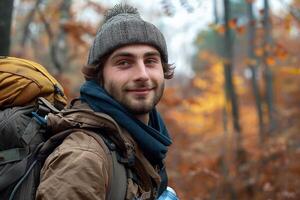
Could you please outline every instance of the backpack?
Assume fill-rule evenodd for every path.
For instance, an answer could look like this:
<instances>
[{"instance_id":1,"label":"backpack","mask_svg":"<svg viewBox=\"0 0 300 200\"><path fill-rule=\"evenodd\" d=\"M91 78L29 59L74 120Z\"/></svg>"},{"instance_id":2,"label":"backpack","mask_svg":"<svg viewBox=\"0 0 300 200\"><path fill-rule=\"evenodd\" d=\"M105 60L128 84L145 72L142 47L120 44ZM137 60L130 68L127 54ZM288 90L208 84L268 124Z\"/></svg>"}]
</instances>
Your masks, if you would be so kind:
<instances>
[{"instance_id":1,"label":"backpack","mask_svg":"<svg viewBox=\"0 0 300 200\"><path fill-rule=\"evenodd\" d=\"M49 74L49 73L44 67L37 63L28 60L12 57L0 56L0 106L1 110L8 107L21 106L32 104L36 104L37 97L43 97L52 103L56 108L61 109L66 105L66 96L64 95L62 86L58 83L56 79Z\"/></svg>"},{"instance_id":2,"label":"backpack","mask_svg":"<svg viewBox=\"0 0 300 200\"><path fill-rule=\"evenodd\" d=\"M72 131L52 136L47 130L46 116L50 113L57 114L66 104L66 98L63 92L62 86L49 74L45 68L37 63L23 59L11 57L0 57L0 200L22 199L27 200L35 199L35 194L39 183L40 171L45 160L56 147L60 145L63 141ZM103 143L102 139L94 134L87 132L97 140L107 151L111 151L112 175L120 177L118 183L111 177L111 190L109 194L109 199L120 199L124 198L126 190L126 174L125 167L117 161L116 151L106 146L109 142Z\"/></svg>"},{"instance_id":3,"label":"backpack","mask_svg":"<svg viewBox=\"0 0 300 200\"><path fill-rule=\"evenodd\" d=\"M47 71L44 67L34 62L18 58L8 57L0 57L0 200L17 200L21 199L28 200L34 199L40 178L40 171L46 159L63 141L67 136L73 132L72 128L66 131L53 135L50 128L47 125L47 118L49 114L59 115L66 104L66 98L63 92L63 88ZM135 175L130 168L126 160L120 154L114 142L95 131L86 130L85 133L91 136L102 146L105 151L109 152L109 158L112 168L109 173L110 181L110 189L106 199L125 199L128 183L128 179L134 179Z\"/></svg>"}]
</instances>

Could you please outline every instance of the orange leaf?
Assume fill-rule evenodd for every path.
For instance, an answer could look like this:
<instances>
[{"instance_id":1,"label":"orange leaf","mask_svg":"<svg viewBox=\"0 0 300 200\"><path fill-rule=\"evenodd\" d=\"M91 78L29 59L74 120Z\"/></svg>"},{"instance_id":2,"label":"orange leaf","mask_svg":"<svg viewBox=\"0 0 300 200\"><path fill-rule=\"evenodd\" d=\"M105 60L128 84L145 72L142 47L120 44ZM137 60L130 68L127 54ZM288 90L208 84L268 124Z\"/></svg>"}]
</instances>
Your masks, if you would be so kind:
<instances>
[{"instance_id":1,"label":"orange leaf","mask_svg":"<svg viewBox=\"0 0 300 200\"><path fill-rule=\"evenodd\" d=\"M237 20L235 17L233 20L232 18L229 22L229 26L231 29L235 29L237 26Z\"/></svg>"},{"instance_id":2,"label":"orange leaf","mask_svg":"<svg viewBox=\"0 0 300 200\"><path fill-rule=\"evenodd\" d=\"M288 54L288 53L283 47L281 44L276 44L276 45L274 49L274 54L277 58L281 60L285 60L287 58Z\"/></svg>"},{"instance_id":3,"label":"orange leaf","mask_svg":"<svg viewBox=\"0 0 300 200\"><path fill-rule=\"evenodd\" d=\"M273 65L276 63L275 59L272 57L267 57L266 61L268 65L272 66Z\"/></svg>"},{"instance_id":4,"label":"orange leaf","mask_svg":"<svg viewBox=\"0 0 300 200\"><path fill-rule=\"evenodd\" d=\"M218 25L215 30L220 34L224 34L225 33L225 29L224 25Z\"/></svg>"},{"instance_id":5,"label":"orange leaf","mask_svg":"<svg viewBox=\"0 0 300 200\"><path fill-rule=\"evenodd\" d=\"M286 59L288 55L286 51L280 51L281 52L278 52L277 56L281 61L282 59L282 61Z\"/></svg>"},{"instance_id":6,"label":"orange leaf","mask_svg":"<svg viewBox=\"0 0 300 200\"><path fill-rule=\"evenodd\" d=\"M199 52L198 57L200 60L208 60L210 56L210 53L206 51L201 51L203 52Z\"/></svg>"},{"instance_id":7,"label":"orange leaf","mask_svg":"<svg viewBox=\"0 0 300 200\"><path fill-rule=\"evenodd\" d=\"M239 26L236 28L236 32L239 34L244 34L246 29L246 27L244 26Z\"/></svg>"}]
</instances>

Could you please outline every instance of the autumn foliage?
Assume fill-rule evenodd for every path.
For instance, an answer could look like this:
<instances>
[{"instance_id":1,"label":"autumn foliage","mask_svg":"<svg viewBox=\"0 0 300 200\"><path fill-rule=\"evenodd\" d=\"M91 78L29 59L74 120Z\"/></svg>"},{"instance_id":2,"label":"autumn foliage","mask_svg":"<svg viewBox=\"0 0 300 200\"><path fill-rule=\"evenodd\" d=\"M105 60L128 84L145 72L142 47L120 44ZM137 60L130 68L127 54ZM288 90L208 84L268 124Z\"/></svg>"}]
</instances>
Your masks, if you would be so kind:
<instances>
[{"instance_id":1,"label":"autumn foliage","mask_svg":"<svg viewBox=\"0 0 300 200\"><path fill-rule=\"evenodd\" d=\"M208 51L199 52L198 60L205 60L209 64L199 71L187 85L175 88L168 88L164 100L163 110L174 138L174 144L170 151L171 155L168 160L170 181L175 187L182 199L255 199L259 200L272 199L300 199L300 193L298 189L300 185L300 138L299 133L300 123L300 110L299 106L300 95L299 60L296 55L299 50L299 43L296 37L291 37L291 29L299 26L299 20L286 16L272 16L274 41L272 45L266 46L256 45L255 52L258 59L252 60L243 55L237 55L245 58L239 66L258 65L259 75L258 79L262 97L265 93L263 83L263 69L262 60L266 50L269 56L265 60L273 72L274 82L274 100L276 108L276 127L273 131L267 129L269 119L265 116L264 132L265 140L260 142L258 122L250 80L243 76L243 69L239 69L234 73L235 85L239 96L240 118L242 129L242 146L237 145L234 131L230 122L230 118L228 107L224 93L223 63L221 58ZM243 25L237 27L235 19L229 23L231 29L235 31L238 37L246 33L241 28L245 29ZM210 26L219 34L224 34L224 28L221 24ZM257 45L262 39L262 30L258 29ZM264 104L262 109L266 112L266 105Z\"/></svg>"},{"instance_id":2,"label":"autumn foliage","mask_svg":"<svg viewBox=\"0 0 300 200\"><path fill-rule=\"evenodd\" d=\"M170 183L175 187L182 199L287 199L296 199L300 197L298 191L300 174L299 132L300 109L296 107L300 99L297 75L287 72L276 72L276 84L275 88L276 94L276 113L277 127L275 131L265 134L271 134L262 145L259 141L257 118L249 83L236 76L240 100L241 116L241 124L243 128L243 149L237 150L234 135L229 123L224 131L224 108L226 103L222 89L222 64L217 62L191 80L189 85L183 88L168 88L161 107L170 129L173 136L174 144L171 148L168 160ZM287 93L288 86L281 83L287 81L294 86Z\"/></svg>"}]
</instances>

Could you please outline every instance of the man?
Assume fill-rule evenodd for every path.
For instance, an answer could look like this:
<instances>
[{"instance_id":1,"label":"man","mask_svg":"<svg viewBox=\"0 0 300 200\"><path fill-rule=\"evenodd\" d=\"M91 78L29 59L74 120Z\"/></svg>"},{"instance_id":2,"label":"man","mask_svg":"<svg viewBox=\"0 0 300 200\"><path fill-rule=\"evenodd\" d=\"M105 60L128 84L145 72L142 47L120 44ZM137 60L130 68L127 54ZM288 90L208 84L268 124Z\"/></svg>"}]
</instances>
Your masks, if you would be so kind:
<instances>
[{"instance_id":1,"label":"man","mask_svg":"<svg viewBox=\"0 0 300 200\"><path fill-rule=\"evenodd\" d=\"M80 92L80 100L72 102L72 108L63 120L50 120L57 132L68 129L68 125L77 119L77 127L47 159L41 172L41 179L37 194L37 199L109 199L110 183L111 169L108 150L91 134L87 134L85 129L93 130L106 136L126 147L121 153L129 158L134 154L133 164L128 161L126 166L130 169L130 174L127 170L127 177L135 177L126 182L126 192L123 199L156 199L167 186L167 178L164 161L171 140L163 121L155 108L162 96L164 89L164 79L170 79L173 75L173 68L168 63L168 55L164 36L154 25L141 19L136 9L127 5L117 5L106 13L104 23L97 33L89 52L88 65L83 68L86 81L82 86Z\"/></svg>"}]
</instances>

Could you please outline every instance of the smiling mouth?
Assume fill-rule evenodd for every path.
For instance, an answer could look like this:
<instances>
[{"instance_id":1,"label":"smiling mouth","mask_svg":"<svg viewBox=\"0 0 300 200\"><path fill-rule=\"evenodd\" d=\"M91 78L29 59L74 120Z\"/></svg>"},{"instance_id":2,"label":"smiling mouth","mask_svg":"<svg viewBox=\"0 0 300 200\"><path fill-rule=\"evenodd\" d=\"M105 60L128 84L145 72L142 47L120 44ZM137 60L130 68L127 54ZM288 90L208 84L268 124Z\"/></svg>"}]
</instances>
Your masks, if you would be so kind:
<instances>
[{"instance_id":1,"label":"smiling mouth","mask_svg":"<svg viewBox=\"0 0 300 200\"><path fill-rule=\"evenodd\" d=\"M155 88L139 88L135 89L131 89L127 90L128 92L138 95L146 95L154 89Z\"/></svg>"}]
</instances>

